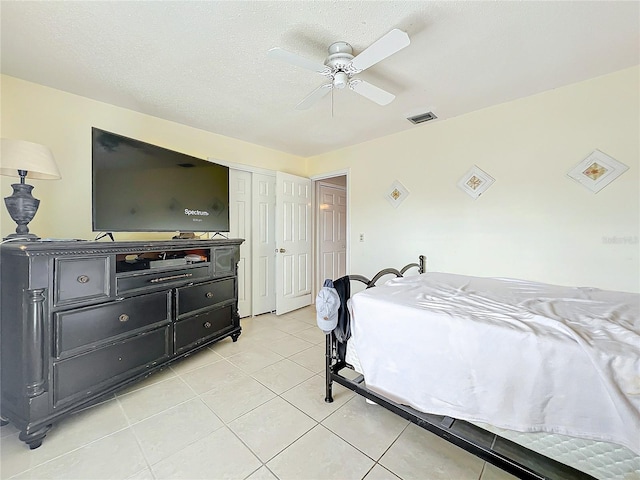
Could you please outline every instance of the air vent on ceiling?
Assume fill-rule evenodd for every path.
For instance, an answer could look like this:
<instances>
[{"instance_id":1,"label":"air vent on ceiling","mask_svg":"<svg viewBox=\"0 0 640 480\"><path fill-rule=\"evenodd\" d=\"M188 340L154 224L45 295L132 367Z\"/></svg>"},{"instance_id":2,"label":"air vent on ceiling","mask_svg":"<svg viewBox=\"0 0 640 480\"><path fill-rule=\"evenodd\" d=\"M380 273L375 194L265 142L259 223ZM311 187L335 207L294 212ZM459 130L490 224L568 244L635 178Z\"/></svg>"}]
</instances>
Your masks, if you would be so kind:
<instances>
[{"instance_id":1,"label":"air vent on ceiling","mask_svg":"<svg viewBox=\"0 0 640 480\"><path fill-rule=\"evenodd\" d=\"M414 124L418 124L426 122L437 118L437 116L432 112L427 112L427 113L416 115L412 117L408 117L407 119Z\"/></svg>"}]
</instances>

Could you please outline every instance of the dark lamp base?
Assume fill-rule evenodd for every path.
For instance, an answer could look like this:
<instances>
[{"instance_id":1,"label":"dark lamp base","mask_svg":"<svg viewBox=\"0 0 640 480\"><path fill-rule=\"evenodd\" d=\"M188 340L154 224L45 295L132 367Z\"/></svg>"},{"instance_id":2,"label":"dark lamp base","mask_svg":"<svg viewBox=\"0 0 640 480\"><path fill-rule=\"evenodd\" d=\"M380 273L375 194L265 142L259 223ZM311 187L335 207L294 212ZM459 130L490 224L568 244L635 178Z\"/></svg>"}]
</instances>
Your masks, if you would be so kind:
<instances>
[{"instance_id":1,"label":"dark lamp base","mask_svg":"<svg viewBox=\"0 0 640 480\"><path fill-rule=\"evenodd\" d=\"M4 199L8 211L11 217L17 224L16 233L9 235L9 238L23 237L29 240L38 240L37 236L29 232L27 225L34 217L37 211L40 201L34 198L31 193L33 186L23 183L18 184L12 184L14 194Z\"/></svg>"}]
</instances>

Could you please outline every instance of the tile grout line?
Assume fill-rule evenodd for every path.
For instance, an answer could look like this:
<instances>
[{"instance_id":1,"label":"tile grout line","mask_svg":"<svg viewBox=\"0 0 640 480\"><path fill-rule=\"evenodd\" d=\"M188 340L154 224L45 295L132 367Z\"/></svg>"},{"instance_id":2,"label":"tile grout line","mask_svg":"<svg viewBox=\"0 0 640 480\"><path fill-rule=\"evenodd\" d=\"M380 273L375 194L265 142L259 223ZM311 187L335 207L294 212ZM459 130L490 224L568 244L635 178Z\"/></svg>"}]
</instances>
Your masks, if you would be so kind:
<instances>
[{"instance_id":1,"label":"tile grout line","mask_svg":"<svg viewBox=\"0 0 640 480\"><path fill-rule=\"evenodd\" d=\"M130 419L120 401L117 397L119 407L122 413L127 421L128 427L133 435L140 452L144 461L147 466L147 469L151 474L154 480L156 478L149 461L143 450L141 442L130 420ZM138 473L136 472L134 475Z\"/></svg>"}]
</instances>

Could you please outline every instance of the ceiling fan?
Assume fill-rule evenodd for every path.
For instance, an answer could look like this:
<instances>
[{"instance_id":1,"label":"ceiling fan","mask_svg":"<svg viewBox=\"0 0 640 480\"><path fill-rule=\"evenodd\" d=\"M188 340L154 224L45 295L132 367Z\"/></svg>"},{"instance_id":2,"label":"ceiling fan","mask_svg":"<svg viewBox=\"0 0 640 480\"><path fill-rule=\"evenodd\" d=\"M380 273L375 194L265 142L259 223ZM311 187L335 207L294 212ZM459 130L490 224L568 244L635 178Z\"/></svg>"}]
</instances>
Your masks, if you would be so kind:
<instances>
[{"instance_id":1,"label":"ceiling fan","mask_svg":"<svg viewBox=\"0 0 640 480\"><path fill-rule=\"evenodd\" d=\"M326 77L328 81L314 90L297 105L295 109L304 110L310 107L334 89L341 89L348 88L368 99L380 105L386 105L395 99L394 95L368 82L356 77L359 73L401 50L410 44L410 40L406 32L394 28L356 56L354 57L351 45L343 41L335 42L328 47L328 58L322 63L307 59L299 55L277 47L270 49L267 54L273 58L286 62L299 67L314 71Z\"/></svg>"}]
</instances>

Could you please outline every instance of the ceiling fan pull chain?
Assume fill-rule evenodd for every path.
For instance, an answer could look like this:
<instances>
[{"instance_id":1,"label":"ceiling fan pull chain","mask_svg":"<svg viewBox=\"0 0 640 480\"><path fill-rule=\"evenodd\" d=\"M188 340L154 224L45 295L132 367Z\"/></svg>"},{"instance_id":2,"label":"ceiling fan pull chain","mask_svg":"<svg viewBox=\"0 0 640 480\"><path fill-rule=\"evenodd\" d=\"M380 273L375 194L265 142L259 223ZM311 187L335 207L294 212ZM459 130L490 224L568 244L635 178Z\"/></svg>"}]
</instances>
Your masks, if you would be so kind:
<instances>
[{"instance_id":1,"label":"ceiling fan pull chain","mask_svg":"<svg viewBox=\"0 0 640 480\"><path fill-rule=\"evenodd\" d=\"M331 118L333 118L334 114L334 90L332 86L331 91Z\"/></svg>"}]
</instances>

